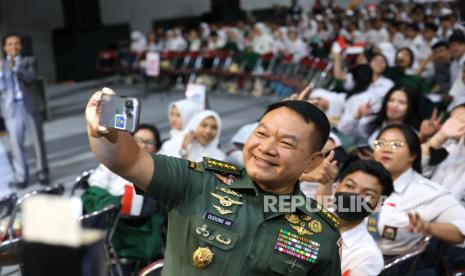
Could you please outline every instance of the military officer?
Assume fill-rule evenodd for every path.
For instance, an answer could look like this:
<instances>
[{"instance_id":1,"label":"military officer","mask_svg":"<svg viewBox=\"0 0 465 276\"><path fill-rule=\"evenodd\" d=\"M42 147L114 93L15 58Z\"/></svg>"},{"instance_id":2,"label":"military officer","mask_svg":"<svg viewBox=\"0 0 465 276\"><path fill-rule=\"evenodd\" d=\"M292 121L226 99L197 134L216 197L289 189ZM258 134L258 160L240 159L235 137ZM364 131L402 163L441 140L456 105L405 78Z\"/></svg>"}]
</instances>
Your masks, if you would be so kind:
<instances>
[{"instance_id":1,"label":"military officer","mask_svg":"<svg viewBox=\"0 0 465 276\"><path fill-rule=\"evenodd\" d=\"M130 134L98 125L98 104L102 93L113 93L110 89L105 88L92 96L86 108L86 116L90 146L97 159L110 169L145 191L148 196L158 199L170 210L167 247L163 275L340 275L340 247L339 220L323 208L314 213L306 205L295 208L294 212L274 206L273 212L266 210L267 198L283 196L303 196L298 184L299 176L314 169L323 159L321 150L329 135L329 123L324 113L314 106L304 101L291 100L270 105L251 136L246 143L243 150L245 169L241 169L231 164L207 158L198 163L161 155L152 155L140 150ZM316 202L312 200L310 206L316 206Z\"/></svg>"}]
</instances>

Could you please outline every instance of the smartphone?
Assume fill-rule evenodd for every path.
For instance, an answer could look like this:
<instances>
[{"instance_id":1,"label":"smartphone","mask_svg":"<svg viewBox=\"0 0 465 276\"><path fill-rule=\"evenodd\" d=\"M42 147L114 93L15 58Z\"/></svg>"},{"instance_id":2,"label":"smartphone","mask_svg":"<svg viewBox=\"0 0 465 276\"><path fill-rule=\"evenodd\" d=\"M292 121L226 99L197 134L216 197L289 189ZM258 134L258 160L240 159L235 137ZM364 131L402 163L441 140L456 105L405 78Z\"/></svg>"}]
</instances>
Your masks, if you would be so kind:
<instances>
[{"instance_id":1,"label":"smartphone","mask_svg":"<svg viewBox=\"0 0 465 276\"><path fill-rule=\"evenodd\" d=\"M101 98L99 105L99 124L106 127L115 129L122 130L133 133L137 127L139 122L140 112L140 103L138 99L134 97L128 97L112 95L108 95L104 94Z\"/></svg>"}]
</instances>

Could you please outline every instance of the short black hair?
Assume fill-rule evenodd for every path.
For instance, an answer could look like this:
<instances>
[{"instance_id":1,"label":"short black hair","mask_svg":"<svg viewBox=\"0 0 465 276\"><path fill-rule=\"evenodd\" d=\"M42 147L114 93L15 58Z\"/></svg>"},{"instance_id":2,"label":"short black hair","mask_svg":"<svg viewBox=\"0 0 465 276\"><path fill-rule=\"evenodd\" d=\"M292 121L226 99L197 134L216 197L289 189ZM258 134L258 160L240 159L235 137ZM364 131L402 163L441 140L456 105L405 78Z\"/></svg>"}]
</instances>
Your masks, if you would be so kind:
<instances>
[{"instance_id":1,"label":"short black hair","mask_svg":"<svg viewBox=\"0 0 465 276\"><path fill-rule=\"evenodd\" d=\"M409 69L412 65L413 65L415 61L415 57L414 53L412 49L408 47L401 47L403 48L399 48L396 53L396 58L398 54L398 53L402 51L406 51L408 52L411 59L411 61L408 66Z\"/></svg>"},{"instance_id":2,"label":"short black hair","mask_svg":"<svg viewBox=\"0 0 465 276\"><path fill-rule=\"evenodd\" d=\"M462 32L458 30L455 30L451 36L449 38L449 44L451 44L453 42L464 44L465 44L465 34Z\"/></svg>"},{"instance_id":3,"label":"short black hair","mask_svg":"<svg viewBox=\"0 0 465 276\"><path fill-rule=\"evenodd\" d=\"M449 44L445 41L439 41L435 43L434 43L431 48L433 49L431 50L434 50L441 47L445 47L445 48L449 49Z\"/></svg>"},{"instance_id":4,"label":"short black hair","mask_svg":"<svg viewBox=\"0 0 465 276\"><path fill-rule=\"evenodd\" d=\"M430 30L434 32L437 32L438 28L436 24L429 22L428 22L424 24L424 28L426 31L426 29Z\"/></svg>"},{"instance_id":5,"label":"short black hair","mask_svg":"<svg viewBox=\"0 0 465 276\"><path fill-rule=\"evenodd\" d=\"M418 135L415 129L411 127L404 124L393 124L385 127L380 131L376 139L377 139L386 131L392 129L396 129L400 131L403 135L405 139L411 155L416 157L413 162L412 165L413 170L414 170L420 174L422 173L422 164L421 160L422 158L421 143Z\"/></svg>"},{"instance_id":6,"label":"short black hair","mask_svg":"<svg viewBox=\"0 0 465 276\"><path fill-rule=\"evenodd\" d=\"M346 176L355 172L360 171L376 177L383 188L382 193L383 196L388 196L394 191L393 182L390 172L386 170L382 164L376 161L372 160L357 160L351 162L341 171L337 177L337 181L342 181Z\"/></svg>"},{"instance_id":7,"label":"short black hair","mask_svg":"<svg viewBox=\"0 0 465 276\"><path fill-rule=\"evenodd\" d=\"M162 144L161 142L160 133L157 127L154 125L152 124L142 123L140 124L139 124L135 132L133 133L135 133L140 130L143 129L149 130L153 135L155 140L155 146L157 150L160 150Z\"/></svg>"},{"instance_id":8,"label":"short black hair","mask_svg":"<svg viewBox=\"0 0 465 276\"><path fill-rule=\"evenodd\" d=\"M5 46L6 42L7 39L11 37L18 37L22 43L22 36L20 34L16 33L9 33L5 35L2 39L2 46Z\"/></svg>"},{"instance_id":9,"label":"short black hair","mask_svg":"<svg viewBox=\"0 0 465 276\"><path fill-rule=\"evenodd\" d=\"M421 30L420 29L418 25L418 24L411 22L413 23L409 23L407 24L407 28L408 28L412 30L417 32Z\"/></svg>"},{"instance_id":10,"label":"short black hair","mask_svg":"<svg viewBox=\"0 0 465 276\"><path fill-rule=\"evenodd\" d=\"M268 113L276 109L283 107L289 108L301 116L302 120L303 118L306 123L312 123L314 126L314 135L311 136L316 138L313 141L312 147L319 151L323 148L325 144L328 139L330 131L330 124L327 117L323 111L322 111L316 106L308 102L300 100L288 100L275 103L268 106L262 117L262 118Z\"/></svg>"}]
</instances>

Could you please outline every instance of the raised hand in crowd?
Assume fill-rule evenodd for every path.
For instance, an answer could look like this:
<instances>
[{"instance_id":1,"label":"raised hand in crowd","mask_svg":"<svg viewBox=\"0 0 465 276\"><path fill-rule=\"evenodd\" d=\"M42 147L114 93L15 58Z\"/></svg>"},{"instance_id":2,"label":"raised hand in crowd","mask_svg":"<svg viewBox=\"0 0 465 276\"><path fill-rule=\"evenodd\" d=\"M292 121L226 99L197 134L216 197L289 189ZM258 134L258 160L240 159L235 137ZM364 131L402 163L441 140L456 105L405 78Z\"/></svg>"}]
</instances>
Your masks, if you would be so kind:
<instances>
[{"instance_id":1,"label":"raised hand in crowd","mask_svg":"<svg viewBox=\"0 0 465 276\"><path fill-rule=\"evenodd\" d=\"M360 119L369 115L372 114L372 108L373 104L370 100L364 104L360 105L360 106L354 115L355 119L359 120Z\"/></svg>"},{"instance_id":2,"label":"raised hand in crowd","mask_svg":"<svg viewBox=\"0 0 465 276\"><path fill-rule=\"evenodd\" d=\"M432 113L430 119L426 119L422 121L419 132L419 136L421 141L423 142L430 138L435 134L438 132L441 127L441 123L444 117L444 114L438 114L438 110L435 108Z\"/></svg>"},{"instance_id":3,"label":"raised hand in crowd","mask_svg":"<svg viewBox=\"0 0 465 276\"><path fill-rule=\"evenodd\" d=\"M431 223L422 219L418 213L408 213L409 223L407 227L408 231L412 233L422 234L426 236L431 234Z\"/></svg>"},{"instance_id":4,"label":"raised hand in crowd","mask_svg":"<svg viewBox=\"0 0 465 276\"><path fill-rule=\"evenodd\" d=\"M187 159L188 153L188 149L191 142L195 140L195 132L191 130L192 131L187 132L184 137L182 145L182 157L183 159Z\"/></svg>"},{"instance_id":5,"label":"raised hand in crowd","mask_svg":"<svg viewBox=\"0 0 465 276\"><path fill-rule=\"evenodd\" d=\"M299 180L309 182L314 182L330 186L334 181L338 172L337 162L334 158L334 151L330 151L328 155L320 164L320 165L310 172L305 174L302 174Z\"/></svg>"}]
</instances>

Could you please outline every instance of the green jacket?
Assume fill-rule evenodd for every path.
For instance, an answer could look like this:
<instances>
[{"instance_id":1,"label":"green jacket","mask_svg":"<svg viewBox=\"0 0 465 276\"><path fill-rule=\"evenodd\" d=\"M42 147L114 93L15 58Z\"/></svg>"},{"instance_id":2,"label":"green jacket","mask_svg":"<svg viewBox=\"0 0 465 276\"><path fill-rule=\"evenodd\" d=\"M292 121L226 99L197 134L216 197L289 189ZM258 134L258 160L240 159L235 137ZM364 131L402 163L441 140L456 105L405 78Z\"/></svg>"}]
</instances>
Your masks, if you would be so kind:
<instances>
[{"instance_id":1,"label":"green jacket","mask_svg":"<svg viewBox=\"0 0 465 276\"><path fill-rule=\"evenodd\" d=\"M154 260L160 257L162 242L161 227L164 219L163 215L157 213L148 218L135 218L127 219L121 218L115 230L113 237L112 242L119 257L150 261ZM119 209L121 206L121 196L114 196L104 189L96 186L91 186L82 194L82 199L85 213L97 211L111 204L115 205Z\"/></svg>"},{"instance_id":2,"label":"green jacket","mask_svg":"<svg viewBox=\"0 0 465 276\"><path fill-rule=\"evenodd\" d=\"M161 201L169 210L167 247L163 271L163 275L316 275L341 275L339 248L341 242L338 227L339 221L330 213L325 210L317 213L310 212L304 208L297 208L294 213L264 212L264 193L252 182L245 169L239 169L231 164L207 158L200 163L159 155L154 155L155 173L146 195ZM198 259L193 258L198 255L199 249L208 251L214 254L202 269ZM304 260L292 255L295 250L300 253L310 250L311 256ZM299 234L295 229L304 224L305 229L314 231ZM294 194L303 195L299 188ZM282 243L290 243L288 247Z\"/></svg>"}]
</instances>

